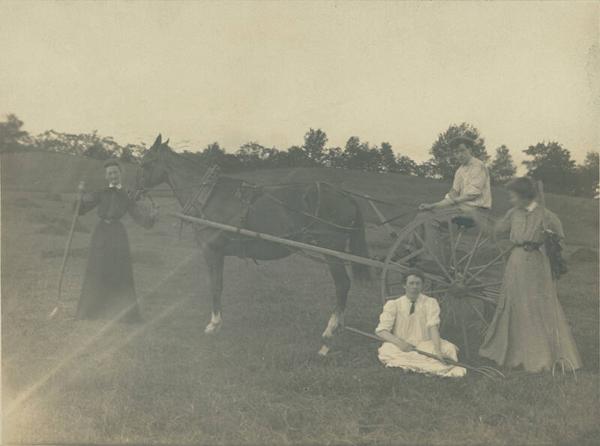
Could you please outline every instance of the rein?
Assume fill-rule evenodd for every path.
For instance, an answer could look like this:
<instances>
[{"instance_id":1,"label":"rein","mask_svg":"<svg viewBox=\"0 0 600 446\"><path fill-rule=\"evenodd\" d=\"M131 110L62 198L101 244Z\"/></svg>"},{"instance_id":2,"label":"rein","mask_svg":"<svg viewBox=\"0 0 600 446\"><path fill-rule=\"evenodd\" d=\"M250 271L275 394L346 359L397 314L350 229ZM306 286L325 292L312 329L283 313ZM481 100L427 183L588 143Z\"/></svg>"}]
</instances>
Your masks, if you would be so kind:
<instances>
[{"instance_id":1,"label":"rein","mask_svg":"<svg viewBox=\"0 0 600 446\"><path fill-rule=\"evenodd\" d=\"M308 185L304 182L295 182L261 185L255 184L242 179L241 181L253 188L260 189L263 196L289 211L308 218L312 221L298 233L304 233L316 222L345 231L355 231L355 227L345 226L319 217L319 211L321 207L321 185L326 185L338 193L351 197L358 197L373 203L378 203L393 206L397 204L373 198L367 195L352 191L346 190L338 186L325 182L316 181L317 195L317 202L314 214L288 204L266 190L288 187L295 185ZM212 194L217 178L213 176L206 181L206 169L200 182L182 187L175 187L176 182L172 181L172 167L165 160L161 160L160 154L159 159L154 161L162 161L165 167L169 189L154 189L155 192L178 192L191 191L192 195L183 206L184 214L196 207L195 202L208 187L208 196L204 197L202 209ZM138 198L145 196L155 205L149 191L142 186L141 177L144 168L143 163L138 167L136 182L136 194ZM171 152L176 156L196 166L207 169L205 165L181 153ZM252 207L251 203L248 204L246 216ZM382 222L377 225L383 225L388 222ZM402 217L396 216L392 220Z\"/></svg>"}]
</instances>

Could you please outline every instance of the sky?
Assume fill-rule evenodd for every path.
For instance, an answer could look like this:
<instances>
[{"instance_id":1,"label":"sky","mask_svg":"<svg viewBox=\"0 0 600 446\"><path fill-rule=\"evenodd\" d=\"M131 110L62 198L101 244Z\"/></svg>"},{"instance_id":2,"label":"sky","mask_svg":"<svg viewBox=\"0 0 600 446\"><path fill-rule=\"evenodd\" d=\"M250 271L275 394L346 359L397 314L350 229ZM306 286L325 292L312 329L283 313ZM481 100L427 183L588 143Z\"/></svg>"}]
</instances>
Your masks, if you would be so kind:
<instances>
[{"instance_id":1,"label":"sky","mask_svg":"<svg viewBox=\"0 0 600 446\"><path fill-rule=\"evenodd\" d=\"M152 2L0 2L0 115L15 113L33 135L49 129L73 133L97 131L122 143L152 143L159 132L178 149L199 149L216 140L230 151L249 141L282 148L301 144L304 133L311 127L325 130L331 146L343 146L351 135L376 145L388 140L396 151L423 162L435 138L453 123L470 122L480 130L490 154L501 144L507 145L518 163L523 159L522 150L540 141L558 140L580 161L589 150L599 150L600 94L600 2L505 2L420 2Z\"/></svg>"}]
</instances>

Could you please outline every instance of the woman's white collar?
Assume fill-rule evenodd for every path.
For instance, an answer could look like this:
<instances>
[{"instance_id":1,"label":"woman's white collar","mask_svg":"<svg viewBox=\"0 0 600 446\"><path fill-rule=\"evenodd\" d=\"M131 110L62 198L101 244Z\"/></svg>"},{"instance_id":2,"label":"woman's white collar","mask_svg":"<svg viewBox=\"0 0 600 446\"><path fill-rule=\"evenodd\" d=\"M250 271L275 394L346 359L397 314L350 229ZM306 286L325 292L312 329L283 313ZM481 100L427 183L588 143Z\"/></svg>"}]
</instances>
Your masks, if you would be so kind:
<instances>
[{"instance_id":1,"label":"woman's white collar","mask_svg":"<svg viewBox=\"0 0 600 446\"><path fill-rule=\"evenodd\" d=\"M527 207L526 205L526 209L528 212L532 212L535 209L537 208L538 204L536 201L532 201Z\"/></svg>"}]
</instances>

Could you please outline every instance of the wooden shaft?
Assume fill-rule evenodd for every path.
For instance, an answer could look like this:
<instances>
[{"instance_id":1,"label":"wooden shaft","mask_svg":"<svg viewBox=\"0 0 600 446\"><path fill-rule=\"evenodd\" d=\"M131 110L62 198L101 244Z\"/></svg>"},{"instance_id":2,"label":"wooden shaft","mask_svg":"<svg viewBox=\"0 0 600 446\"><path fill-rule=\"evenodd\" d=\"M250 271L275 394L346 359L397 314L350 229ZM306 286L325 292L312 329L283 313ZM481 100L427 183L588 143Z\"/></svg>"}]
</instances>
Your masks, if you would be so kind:
<instances>
[{"instance_id":1,"label":"wooden shaft","mask_svg":"<svg viewBox=\"0 0 600 446\"><path fill-rule=\"evenodd\" d=\"M388 269L402 273L406 273L411 268L394 262L387 263L364 257L358 256L348 253L329 249L318 246L287 239L267 234L241 228L179 213L171 213L167 215L170 215L189 222L229 232L285 245L330 256L344 260L353 262L381 269ZM436 275L430 273L424 272L424 276L428 279L438 281L444 279Z\"/></svg>"},{"instance_id":2,"label":"wooden shaft","mask_svg":"<svg viewBox=\"0 0 600 446\"><path fill-rule=\"evenodd\" d=\"M398 235L389 223L388 224L385 217L379 209L375 204L372 198L368 196L365 196L365 198L377 216L379 220L381 225L383 225L388 232L391 237L395 237Z\"/></svg>"},{"instance_id":3,"label":"wooden shaft","mask_svg":"<svg viewBox=\"0 0 600 446\"><path fill-rule=\"evenodd\" d=\"M80 191L78 195L78 199L76 205L75 211L73 216L69 233L63 256L59 278L57 290L57 305L60 301L60 299L62 290L62 286L66 264L70 251L71 244L73 239L75 229L81 205L82 199L82 192Z\"/></svg>"},{"instance_id":4,"label":"wooden shaft","mask_svg":"<svg viewBox=\"0 0 600 446\"><path fill-rule=\"evenodd\" d=\"M376 335L369 333L363 331L349 326L345 326L344 328L349 331L369 338L375 340L382 342L388 342ZM475 367L446 358L444 358L444 362L451 365L462 367L469 370L478 371ZM439 359L436 355L414 348L410 351L413 351L422 355L439 361Z\"/></svg>"},{"instance_id":5,"label":"wooden shaft","mask_svg":"<svg viewBox=\"0 0 600 446\"><path fill-rule=\"evenodd\" d=\"M311 251L345 260L361 264L378 268L382 268L386 267L386 263L365 257L358 256L348 253L334 250L271 235L241 228L196 217L193 217L179 213L172 213L171 215L184 220L213 228L254 238L272 242L278 243L300 249ZM390 268L404 272L409 269L401 265L389 265Z\"/></svg>"},{"instance_id":6,"label":"wooden shaft","mask_svg":"<svg viewBox=\"0 0 600 446\"><path fill-rule=\"evenodd\" d=\"M541 205L543 212L542 216L542 220L543 230L546 231L547 229L546 214L546 209L545 198L543 182L539 179L537 182L538 196L539 194L540 204Z\"/></svg>"}]
</instances>

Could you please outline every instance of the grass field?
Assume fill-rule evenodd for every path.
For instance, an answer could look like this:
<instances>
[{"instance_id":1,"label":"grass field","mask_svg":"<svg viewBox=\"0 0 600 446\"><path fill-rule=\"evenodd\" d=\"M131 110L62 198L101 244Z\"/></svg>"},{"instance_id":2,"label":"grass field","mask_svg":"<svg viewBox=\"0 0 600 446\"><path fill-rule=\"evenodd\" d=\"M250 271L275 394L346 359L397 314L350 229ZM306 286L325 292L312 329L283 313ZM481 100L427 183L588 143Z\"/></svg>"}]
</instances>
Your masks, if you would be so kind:
<instances>
[{"instance_id":1,"label":"grass field","mask_svg":"<svg viewBox=\"0 0 600 446\"><path fill-rule=\"evenodd\" d=\"M135 278L146 324L138 326L73 321L90 233L96 218L92 213L82 218L80 232L76 233L64 285L65 310L53 320L46 319L54 304L57 277L66 236L62 230L70 218L72 195L67 194L80 179L79 173L60 174L61 161L52 162L57 176L41 176L39 192L21 190L43 172L32 157L12 163L9 176L5 161L2 167L2 355L3 443L68 442L72 443L267 444L597 444L599 436L598 202L548 195L548 205L562 218L569 241L570 272L560 282L560 297L586 365L574 379L514 373L496 383L474 375L452 381L405 374L381 367L376 358L377 344L350 334L339 335L328 358L317 358L316 351L332 307L333 285L322 265L296 256L276 262L259 263L232 258L226 261L223 330L214 338L202 334L210 313L206 272L187 230L179 241L177 223L166 216L149 232L127 222L134 259ZM415 203L438 198L447 187L445 183L396 175L365 174L339 170L305 169L247 173L242 176L260 183L325 180L399 204L394 208L383 208L390 216L410 209ZM381 305L376 279L369 287L352 287L346 323L370 331L375 326ZM369 239L373 251L385 251L387 242L368 211ZM494 193L498 213L506 209L506 195L500 189ZM174 200L164 197L158 199L162 212L177 209ZM86 169L99 181L91 163ZM57 229L49 231L43 216Z\"/></svg>"}]
</instances>

